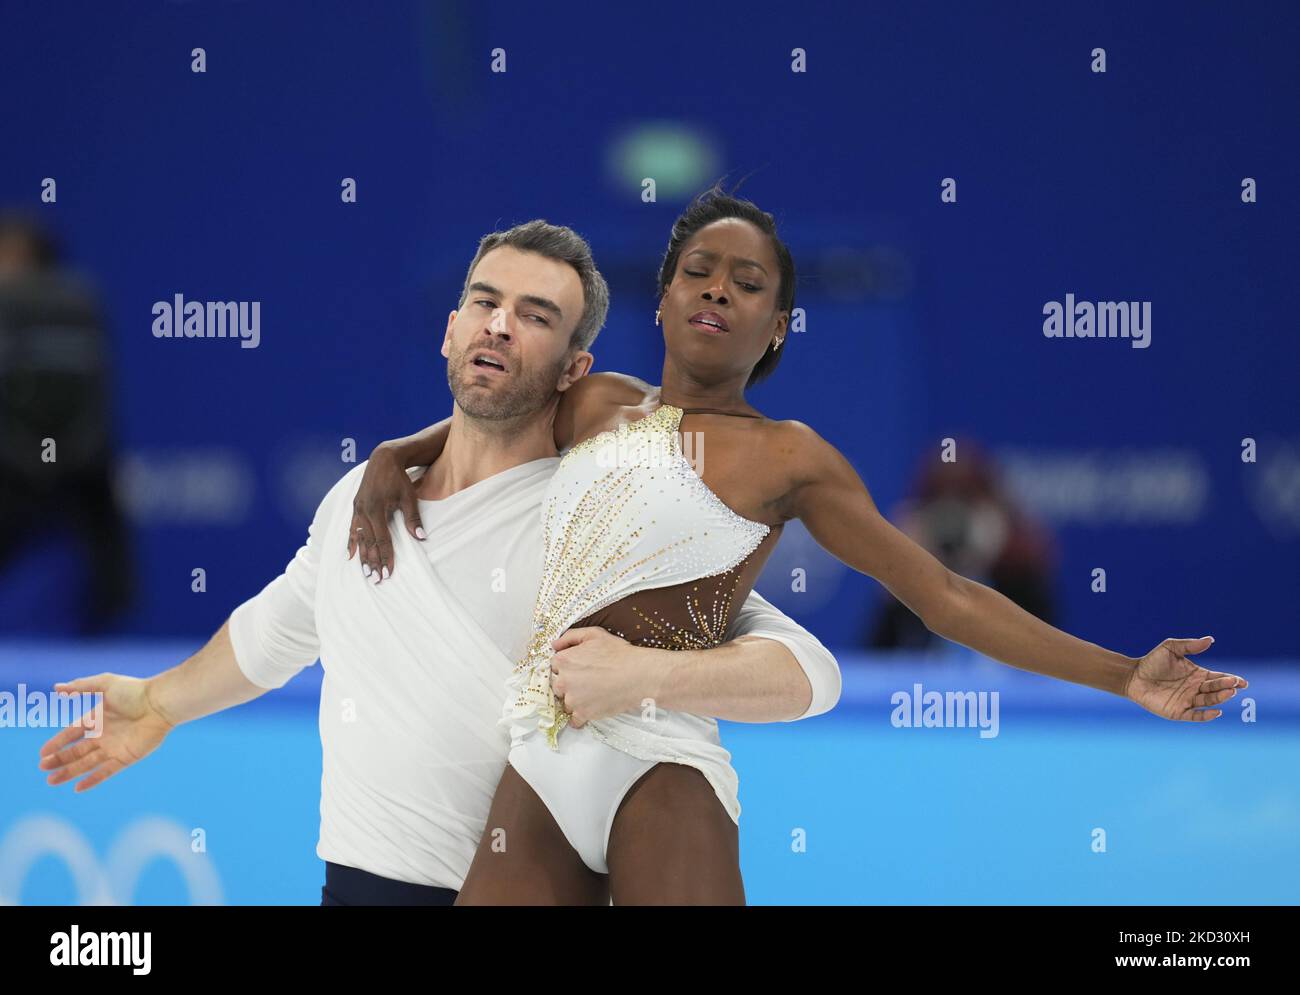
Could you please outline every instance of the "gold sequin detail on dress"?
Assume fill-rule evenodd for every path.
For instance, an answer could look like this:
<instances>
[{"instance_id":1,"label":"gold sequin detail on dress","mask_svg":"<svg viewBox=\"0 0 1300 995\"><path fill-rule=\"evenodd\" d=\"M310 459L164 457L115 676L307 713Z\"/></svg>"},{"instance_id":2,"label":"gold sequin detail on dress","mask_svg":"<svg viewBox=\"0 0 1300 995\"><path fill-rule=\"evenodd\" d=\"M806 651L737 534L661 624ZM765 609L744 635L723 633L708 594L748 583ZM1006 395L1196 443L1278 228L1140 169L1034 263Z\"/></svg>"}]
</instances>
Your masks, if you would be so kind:
<instances>
[{"instance_id":1,"label":"gold sequin detail on dress","mask_svg":"<svg viewBox=\"0 0 1300 995\"><path fill-rule=\"evenodd\" d=\"M545 732L552 750L568 717L555 699L550 682L551 642L576 622L601 625L636 644L673 649L703 649L723 641L741 568L771 530L767 525L744 518L728 507L701 479L682 450L677 431L684 409L665 404L641 419L601 433L574 446L563 456L548 486L542 505L544 564L533 620L534 634L527 653L512 671L502 722L509 724L515 737L526 735L531 727ZM639 733L621 734L612 720L586 724L595 736L637 756L652 750Z\"/></svg>"}]
</instances>

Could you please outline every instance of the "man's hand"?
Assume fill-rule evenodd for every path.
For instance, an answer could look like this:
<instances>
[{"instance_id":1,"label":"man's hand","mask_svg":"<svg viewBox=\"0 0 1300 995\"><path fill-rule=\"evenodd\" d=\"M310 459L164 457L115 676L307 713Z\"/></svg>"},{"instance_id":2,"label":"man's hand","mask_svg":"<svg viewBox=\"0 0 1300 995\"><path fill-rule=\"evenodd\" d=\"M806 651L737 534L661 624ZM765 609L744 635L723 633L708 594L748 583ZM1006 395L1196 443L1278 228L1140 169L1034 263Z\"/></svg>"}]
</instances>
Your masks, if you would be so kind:
<instances>
[{"instance_id":1,"label":"man's hand","mask_svg":"<svg viewBox=\"0 0 1300 995\"><path fill-rule=\"evenodd\" d=\"M1207 708L1221 703L1236 695L1238 689L1248 687L1248 682L1239 676L1206 670L1189 660L1187 656L1203 652L1213 644L1213 637L1202 637L1198 639L1167 639L1138 661L1125 690L1125 696L1150 712L1170 720L1193 721L1210 721L1222 715L1222 710Z\"/></svg>"},{"instance_id":2,"label":"man's hand","mask_svg":"<svg viewBox=\"0 0 1300 995\"><path fill-rule=\"evenodd\" d=\"M668 651L636 646L600 627L583 627L568 630L551 643L556 652L551 661L551 684L565 711L571 715L568 724L577 728L590 721L630 711L640 711L649 691L656 686L656 675L662 665L662 654Z\"/></svg>"},{"instance_id":3,"label":"man's hand","mask_svg":"<svg viewBox=\"0 0 1300 995\"><path fill-rule=\"evenodd\" d=\"M54 685L54 690L69 693L102 693L102 701L95 709L48 740L40 750L40 769L52 771L47 783L56 785L88 773L74 788L77 793L90 789L126 767L144 758L158 746L175 725L155 707L150 698L148 680L106 673ZM100 735L92 737L86 736L87 731L98 728Z\"/></svg>"},{"instance_id":4,"label":"man's hand","mask_svg":"<svg viewBox=\"0 0 1300 995\"><path fill-rule=\"evenodd\" d=\"M425 538L419 515L417 490L393 449L380 445L372 453L368 461L357 493L353 501L354 513L350 526L347 546L349 560L359 548L363 573L377 583L393 574L394 558L388 523L398 509L402 510L408 532L419 541Z\"/></svg>"}]
</instances>

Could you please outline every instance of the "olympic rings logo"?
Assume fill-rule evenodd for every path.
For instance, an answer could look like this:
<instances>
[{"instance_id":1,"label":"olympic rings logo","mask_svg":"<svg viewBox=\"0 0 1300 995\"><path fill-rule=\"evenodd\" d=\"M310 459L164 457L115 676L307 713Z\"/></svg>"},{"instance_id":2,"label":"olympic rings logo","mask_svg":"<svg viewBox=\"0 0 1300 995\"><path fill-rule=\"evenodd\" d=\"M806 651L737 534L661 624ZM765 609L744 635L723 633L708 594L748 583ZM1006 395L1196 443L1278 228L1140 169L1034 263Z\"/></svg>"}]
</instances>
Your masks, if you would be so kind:
<instances>
[{"instance_id":1,"label":"olympic rings logo","mask_svg":"<svg viewBox=\"0 0 1300 995\"><path fill-rule=\"evenodd\" d=\"M183 876L191 905L224 905L221 884L214 865L206 852L192 852L190 833L173 821L159 817L145 817L128 825L114 840L102 864L85 835L65 819L51 815L33 815L18 821L0 843L0 905L17 905L25 881L34 863L45 856L59 857L71 873L77 892L76 905L130 905L143 868L157 857L169 860Z\"/></svg>"}]
</instances>

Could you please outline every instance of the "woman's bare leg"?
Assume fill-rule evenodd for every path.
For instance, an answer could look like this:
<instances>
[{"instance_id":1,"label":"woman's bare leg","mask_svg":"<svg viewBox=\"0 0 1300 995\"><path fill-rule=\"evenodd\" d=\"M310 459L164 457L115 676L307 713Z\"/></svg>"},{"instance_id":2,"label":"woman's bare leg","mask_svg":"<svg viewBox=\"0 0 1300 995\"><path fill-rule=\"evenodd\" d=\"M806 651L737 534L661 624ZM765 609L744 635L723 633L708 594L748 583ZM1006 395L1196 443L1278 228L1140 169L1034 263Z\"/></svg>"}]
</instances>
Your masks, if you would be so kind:
<instances>
[{"instance_id":1,"label":"woman's bare leg","mask_svg":"<svg viewBox=\"0 0 1300 995\"><path fill-rule=\"evenodd\" d=\"M676 763L660 763L645 773L625 796L613 823L607 853L610 891L615 905L745 905L744 889L739 866L738 827L729 816L705 776L696 768Z\"/></svg>"},{"instance_id":2,"label":"woman's bare leg","mask_svg":"<svg viewBox=\"0 0 1300 995\"><path fill-rule=\"evenodd\" d=\"M590 870L566 839L544 802L511 765L506 766L494 796L483 836L455 905L609 905L608 877Z\"/></svg>"}]
</instances>

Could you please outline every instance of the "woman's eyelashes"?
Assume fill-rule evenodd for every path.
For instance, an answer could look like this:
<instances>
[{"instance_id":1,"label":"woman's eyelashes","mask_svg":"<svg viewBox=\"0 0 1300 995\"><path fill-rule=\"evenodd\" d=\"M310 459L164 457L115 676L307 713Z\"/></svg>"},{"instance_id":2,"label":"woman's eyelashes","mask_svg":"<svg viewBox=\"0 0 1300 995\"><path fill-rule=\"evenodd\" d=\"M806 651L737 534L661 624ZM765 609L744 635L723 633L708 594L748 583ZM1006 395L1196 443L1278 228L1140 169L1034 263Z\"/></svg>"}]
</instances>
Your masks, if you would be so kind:
<instances>
[{"instance_id":1,"label":"woman's eyelashes","mask_svg":"<svg viewBox=\"0 0 1300 995\"><path fill-rule=\"evenodd\" d=\"M738 282L738 285L750 293L757 293L764 289L760 286L745 282ZM708 272L700 272L688 270L684 270L685 275L698 278L707 276Z\"/></svg>"}]
</instances>

